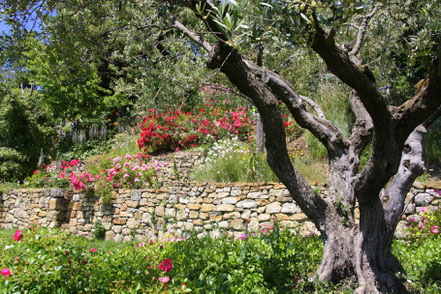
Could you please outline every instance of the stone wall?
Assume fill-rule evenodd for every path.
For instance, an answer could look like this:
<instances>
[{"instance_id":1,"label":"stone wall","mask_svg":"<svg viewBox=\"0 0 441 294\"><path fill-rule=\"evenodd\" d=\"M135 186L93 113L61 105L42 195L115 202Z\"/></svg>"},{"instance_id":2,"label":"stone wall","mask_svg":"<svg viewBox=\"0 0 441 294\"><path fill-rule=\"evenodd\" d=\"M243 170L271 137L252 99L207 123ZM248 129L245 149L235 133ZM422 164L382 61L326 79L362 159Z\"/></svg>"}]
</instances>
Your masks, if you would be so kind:
<instances>
[{"instance_id":1,"label":"stone wall","mask_svg":"<svg viewBox=\"0 0 441 294\"><path fill-rule=\"evenodd\" d=\"M101 222L106 231L106 240L126 241L133 238L144 239L156 239L169 229L181 233L186 230L194 230L202 234L209 234L214 237L223 233L236 236L248 232L256 232L271 224L273 218L278 218L283 226L299 229L302 234L315 231L314 226L300 210L283 185L274 183L259 184L255 183L237 183L225 184L217 183L173 182L160 189L120 190L114 191L114 200L109 204L103 203L93 195L57 189L39 189L13 190L3 196L0 217L0 226L7 228L35 225L64 228L76 234L92 237L96 222ZM407 207L400 227L404 226L407 218L414 217L421 207L439 206L440 200L439 183L430 187L420 184L414 185L407 197L407 201L412 201ZM322 195L326 196L326 188L320 187Z\"/></svg>"}]
</instances>

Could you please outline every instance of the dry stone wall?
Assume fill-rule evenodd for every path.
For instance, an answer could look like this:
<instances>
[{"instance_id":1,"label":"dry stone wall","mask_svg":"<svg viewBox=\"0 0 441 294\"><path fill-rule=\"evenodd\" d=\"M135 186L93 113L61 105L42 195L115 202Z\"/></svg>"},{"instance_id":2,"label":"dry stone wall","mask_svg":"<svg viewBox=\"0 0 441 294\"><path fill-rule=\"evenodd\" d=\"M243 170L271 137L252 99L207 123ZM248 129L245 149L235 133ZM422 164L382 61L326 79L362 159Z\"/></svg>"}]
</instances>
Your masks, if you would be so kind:
<instances>
[{"instance_id":1,"label":"dry stone wall","mask_svg":"<svg viewBox=\"0 0 441 294\"><path fill-rule=\"evenodd\" d=\"M256 232L271 224L276 217L285 227L298 229L302 234L316 231L314 226L301 211L283 185L275 183L236 183L226 184L216 183L172 182L160 189L120 190L113 191L114 199L110 204L104 203L91 194L57 189L37 189L13 190L2 196L2 204L0 212L0 225L5 228L22 227L33 225L64 228L76 234L92 237L96 223L100 222L106 231L105 235L107 240L126 241L136 238L141 240L158 238L171 229L179 234L185 231L195 230L201 235L209 234L214 237L224 234L235 236L248 232ZM404 226L407 218L414 217L421 207L438 207L441 200L440 183L429 186L416 183L407 196L407 201L411 203L406 208L400 227ZM326 196L326 188L319 187L323 196Z\"/></svg>"}]
</instances>

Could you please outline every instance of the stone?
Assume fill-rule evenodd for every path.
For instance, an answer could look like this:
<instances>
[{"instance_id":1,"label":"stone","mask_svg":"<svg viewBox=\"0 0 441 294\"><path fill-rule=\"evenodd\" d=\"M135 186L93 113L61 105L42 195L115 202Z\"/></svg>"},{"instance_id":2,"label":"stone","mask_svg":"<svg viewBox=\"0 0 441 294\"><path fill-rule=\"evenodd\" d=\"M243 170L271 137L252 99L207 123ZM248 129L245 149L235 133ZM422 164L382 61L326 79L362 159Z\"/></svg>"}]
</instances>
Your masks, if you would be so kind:
<instances>
[{"instance_id":1,"label":"stone","mask_svg":"<svg viewBox=\"0 0 441 294\"><path fill-rule=\"evenodd\" d=\"M268 214L261 214L258 216L258 220L261 222L270 220L270 215Z\"/></svg>"},{"instance_id":2,"label":"stone","mask_svg":"<svg viewBox=\"0 0 441 294\"><path fill-rule=\"evenodd\" d=\"M129 206L125 203L124 202L121 206L120 210L122 211L126 211L128 207Z\"/></svg>"},{"instance_id":3,"label":"stone","mask_svg":"<svg viewBox=\"0 0 441 294\"><path fill-rule=\"evenodd\" d=\"M158 205L155 209L155 215L158 216L164 216L165 212L165 210L163 206L161 204L159 207Z\"/></svg>"},{"instance_id":4,"label":"stone","mask_svg":"<svg viewBox=\"0 0 441 294\"><path fill-rule=\"evenodd\" d=\"M50 190L50 195L51 197L60 198L64 197L64 193L62 189L54 188Z\"/></svg>"},{"instance_id":5,"label":"stone","mask_svg":"<svg viewBox=\"0 0 441 294\"><path fill-rule=\"evenodd\" d=\"M222 203L225 204L236 204L238 201L239 200L235 197L226 197L222 199Z\"/></svg>"},{"instance_id":6,"label":"stone","mask_svg":"<svg viewBox=\"0 0 441 294\"><path fill-rule=\"evenodd\" d=\"M413 203L409 203L409 204L405 206L405 209L404 214L415 214L416 212L416 205Z\"/></svg>"},{"instance_id":7,"label":"stone","mask_svg":"<svg viewBox=\"0 0 441 294\"><path fill-rule=\"evenodd\" d=\"M127 227L129 228L133 228L137 227L139 223L138 222L138 221L132 218L131 218L127 220Z\"/></svg>"},{"instance_id":8,"label":"stone","mask_svg":"<svg viewBox=\"0 0 441 294\"><path fill-rule=\"evenodd\" d=\"M190 203L192 204L188 204L187 207L188 209L193 210L198 210L202 207L201 206L200 204L196 204Z\"/></svg>"},{"instance_id":9,"label":"stone","mask_svg":"<svg viewBox=\"0 0 441 294\"><path fill-rule=\"evenodd\" d=\"M424 206L429 205L434 198L434 196L433 196L428 193L421 193L417 194L414 201L417 206Z\"/></svg>"},{"instance_id":10,"label":"stone","mask_svg":"<svg viewBox=\"0 0 441 294\"><path fill-rule=\"evenodd\" d=\"M245 227L244 223L242 219L234 219L230 221L229 228L233 228L232 229L241 231L245 229Z\"/></svg>"},{"instance_id":11,"label":"stone","mask_svg":"<svg viewBox=\"0 0 441 294\"><path fill-rule=\"evenodd\" d=\"M252 219L251 219L248 225L248 231L253 232L258 232L260 228L258 219L254 218Z\"/></svg>"},{"instance_id":12,"label":"stone","mask_svg":"<svg viewBox=\"0 0 441 294\"><path fill-rule=\"evenodd\" d=\"M266 206L266 213L269 214L275 214L280 212L281 210L281 208L280 203L276 202L275 202L273 203L272 203Z\"/></svg>"},{"instance_id":13,"label":"stone","mask_svg":"<svg viewBox=\"0 0 441 294\"><path fill-rule=\"evenodd\" d=\"M77 211L81 210L82 206L82 203L80 202L75 202L72 207L72 210L77 210Z\"/></svg>"},{"instance_id":14,"label":"stone","mask_svg":"<svg viewBox=\"0 0 441 294\"><path fill-rule=\"evenodd\" d=\"M183 210L179 210L176 214L176 219L179 220L185 220L188 216L188 212L187 212Z\"/></svg>"},{"instance_id":15,"label":"stone","mask_svg":"<svg viewBox=\"0 0 441 294\"><path fill-rule=\"evenodd\" d=\"M27 212L21 209L17 208L14 211L14 215L17 219L18 218L26 220L30 217L29 216Z\"/></svg>"},{"instance_id":16,"label":"stone","mask_svg":"<svg viewBox=\"0 0 441 294\"><path fill-rule=\"evenodd\" d=\"M132 190L130 196L131 194L131 200L133 201L137 201L141 200L142 193L141 190Z\"/></svg>"},{"instance_id":17,"label":"stone","mask_svg":"<svg viewBox=\"0 0 441 294\"><path fill-rule=\"evenodd\" d=\"M122 225L126 223L126 220L121 218L115 218L113 221L113 223L118 225Z\"/></svg>"},{"instance_id":18,"label":"stone","mask_svg":"<svg viewBox=\"0 0 441 294\"><path fill-rule=\"evenodd\" d=\"M127 206L133 208L137 208L139 206L139 202L137 201L133 201L129 200L127 201L126 202Z\"/></svg>"},{"instance_id":19,"label":"stone","mask_svg":"<svg viewBox=\"0 0 441 294\"><path fill-rule=\"evenodd\" d=\"M250 218L251 215L251 211L249 210L244 211L241 215L241 218L246 220Z\"/></svg>"},{"instance_id":20,"label":"stone","mask_svg":"<svg viewBox=\"0 0 441 294\"><path fill-rule=\"evenodd\" d=\"M306 215L302 213L300 213L292 215L289 219L293 221L302 221L307 219L307 216Z\"/></svg>"},{"instance_id":21,"label":"stone","mask_svg":"<svg viewBox=\"0 0 441 294\"><path fill-rule=\"evenodd\" d=\"M173 208L166 208L165 211L165 216L168 216L175 217L176 213L175 209Z\"/></svg>"},{"instance_id":22,"label":"stone","mask_svg":"<svg viewBox=\"0 0 441 294\"><path fill-rule=\"evenodd\" d=\"M65 211L66 209L65 202L64 204L64 199L58 198L53 198L49 200L49 210Z\"/></svg>"},{"instance_id":23,"label":"stone","mask_svg":"<svg viewBox=\"0 0 441 294\"><path fill-rule=\"evenodd\" d=\"M228 222L226 221L222 221L218 223L219 227L224 229L228 228Z\"/></svg>"},{"instance_id":24,"label":"stone","mask_svg":"<svg viewBox=\"0 0 441 294\"><path fill-rule=\"evenodd\" d=\"M225 220L233 218L240 218L240 213L238 212L233 212L225 214L224 213L223 219Z\"/></svg>"},{"instance_id":25,"label":"stone","mask_svg":"<svg viewBox=\"0 0 441 294\"><path fill-rule=\"evenodd\" d=\"M242 201L241 201L236 204L236 207L240 208L244 208L249 209L257 207L257 204L255 200L247 199Z\"/></svg>"},{"instance_id":26,"label":"stone","mask_svg":"<svg viewBox=\"0 0 441 294\"><path fill-rule=\"evenodd\" d=\"M150 224L151 222L152 217L150 213L145 212L144 214L143 212L142 218L142 222Z\"/></svg>"},{"instance_id":27,"label":"stone","mask_svg":"<svg viewBox=\"0 0 441 294\"><path fill-rule=\"evenodd\" d=\"M209 212L213 211L214 207L214 205L212 204L208 204L204 203L203 205L202 203L201 211L204 212Z\"/></svg>"},{"instance_id":28,"label":"stone","mask_svg":"<svg viewBox=\"0 0 441 294\"><path fill-rule=\"evenodd\" d=\"M248 193L247 197L250 198L255 199L260 198L261 194L260 192L252 192Z\"/></svg>"},{"instance_id":29,"label":"stone","mask_svg":"<svg viewBox=\"0 0 441 294\"><path fill-rule=\"evenodd\" d=\"M195 219L193 222L194 225L197 226L202 226L203 225L203 221L199 219Z\"/></svg>"},{"instance_id":30,"label":"stone","mask_svg":"<svg viewBox=\"0 0 441 294\"><path fill-rule=\"evenodd\" d=\"M235 210L235 206L231 204L221 204L216 206L216 211L223 212L231 212Z\"/></svg>"},{"instance_id":31,"label":"stone","mask_svg":"<svg viewBox=\"0 0 441 294\"><path fill-rule=\"evenodd\" d=\"M190 210L189 217L192 219L196 219L199 215L200 214L196 211L192 210L191 212Z\"/></svg>"},{"instance_id":32,"label":"stone","mask_svg":"<svg viewBox=\"0 0 441 294\"><path fill-rule=\"evenodd\" d=\"M281 213L288 213L292 214L301 212L301 209L294 203L284 203L282 206Z\"/></svg>"}]
</instances>

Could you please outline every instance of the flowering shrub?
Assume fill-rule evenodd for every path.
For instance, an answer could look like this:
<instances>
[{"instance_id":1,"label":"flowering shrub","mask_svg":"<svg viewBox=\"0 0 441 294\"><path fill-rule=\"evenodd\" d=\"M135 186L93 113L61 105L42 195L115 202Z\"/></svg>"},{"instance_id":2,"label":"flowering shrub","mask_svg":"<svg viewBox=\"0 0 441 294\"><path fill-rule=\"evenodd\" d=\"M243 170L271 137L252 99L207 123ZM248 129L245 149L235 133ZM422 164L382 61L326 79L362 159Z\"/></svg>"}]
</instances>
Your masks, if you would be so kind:
<instances>
[{"instance_id":1,"label":"flowering shrub","mask_svg":"<svg viewBox=\"0 0 441 294\"><path fill-rule=\"evenodd\" d=\"M419 213L417 217L410 217L407 221L406 226L411 238L415 238L417 240L421 240L421 238L439 238L440 234L439 230L441 229L441 211L440 207L436 208L431 208L421 207Z\"/></svg>"},{"instance_id":2,"label":"flowering shrub","mask_svg":"<svg viewBox=\"0 0 441 294\"><path fill-rule=\"evenodd\" d=\"M253 129L253 122L249 119L250 113L246 108L242 107L231 110L221 111L220 107L216 105L215 101L207 99L204 108L197 109L194 113L188 112L183 112L179 110L163 113L153 109L148 109L149 113L139 125L142 131L138 140L139 148L147 153L156 152L173 151L196 146L202 143L208 143L227 136L237 136L243 140L247 139L251 136Z\"/></svg>"},{"instance_id":3,"label":"flowering shrub","mask_svg":"<svg viewBox=\"0 0 441 294\"><path fill-rule=\"evenodd\" d=\"M120 243L106 241L94 242L81 237L74 236L65 231L44 229L22 229L26 236L20 243L13 240L14 231L0 229L1 268L0 285L0 293L206 293L353 293L353 284L327 284L317 283L311 280L320 263L322 252L322 239L314 234L306 237L282 229L275 220L261 227L261 232L243 234L238 240L221 236L216 239L206 238L197 238L194 232L177 242L178 235L172 234L175 241L168 238L158 241L149 240ZM393 244L394 253L401 261L408 275L408 281L416 293L438 293L441 288L441 250L437 239L425 238L423 243L408 242L395 240Z\"/></svg>"},{"instance_id":4,"label":"flowering shrub","mask_svg":"<svg viewBox=\"0 0 441 294\"><path fill-rule=\"evenodd\" d=\"M42 170L35 170L32 176L27 178L22 186L40 188L45 187L54 187L65 188L70 185L69 175L78 167L80 163L78 159L74 159L70 161L63 161L57 165L58 164L52 164L47 167L44 164Z\"/></svg>"},{"instance_id":5,"label":"flowering shrub","mask_svg":"<svg viewBox=\"0 0 441 294\"><path fill-rule=\"evenodd\" d=\"M118 156L112 159L108 156L102 155L104 158L96 165L91 165L88 171L80 172L72 169L79 165L79 161L75 159L69 162L63 161L58 168L54 165L42 171L36 170L33 176L27 179L25 186L38 187L58 187L62 188L71 186L76 190L83 190L87 189L95 191L97 195L101 197L108 203L111 199L111 190L119 188L139 188L145 186L158 187L161 183L159 174L166 165L139 153L136 156L127 154L123 156Z\"/></svg>"}]
</instances>

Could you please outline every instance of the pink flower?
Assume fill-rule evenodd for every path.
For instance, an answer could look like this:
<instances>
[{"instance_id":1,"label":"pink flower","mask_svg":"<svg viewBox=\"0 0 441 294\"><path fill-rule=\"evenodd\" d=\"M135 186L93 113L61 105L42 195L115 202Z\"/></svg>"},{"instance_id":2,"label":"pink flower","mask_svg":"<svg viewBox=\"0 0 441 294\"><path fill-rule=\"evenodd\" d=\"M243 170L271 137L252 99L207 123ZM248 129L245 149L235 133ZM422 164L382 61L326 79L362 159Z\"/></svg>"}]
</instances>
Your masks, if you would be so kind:
<instances>
[{"instance_id":1,"label":"pink flower","mask_svg":"<svg viewBox=\"0 0 441 294\"><path fill-rule=\"evenodd\" d=\"M432 231L434 234L438 234L439 232L440 231L436 228L437 229L433 229Z\"/></svg>"},{"instance_id":2,"label":"pink flower","mask_svg":"<svg viewBox=\"0 0 441 294\"><path fill-rule=\"evenodd\" d=\"M159 277L158 280L163 283L166 283L170 281L170 278L168 277Z\"/></svg>"},{"instance_id":3,"label":"pink flower","mask_svg":"<svg viewBox=\"0 0 441 294\"><path fill-rule=\"evenodd\" d=\"M163 259L163 263L162 261L158 266L158 268L166 273L172 269L172 264L171 260L167 258L168 259Z\"/></svg>"},{"instance_id":4,"label":"pink flower","mask_svg":"<svg viewBox=\"0 0 441 294\"><path fill-rule=\"evenodd\" d=\"M419 222L419 226L418 224L419 228L423 228L423 223L421 222Z\"/></svg>"},{"instance_id":5,"label":"pink flower","mask_svg":"<svg viewBox=\"0 0 441 294\"><path fill-rule=\"evenodd\" d=\"M142 242L138 244L137 247L141 247L144 246L144 243Z\"/></svg>"},{"instance_id":6,"label":"pink flower","mask_svg":"<svg viewBox=\"0 0 441 294\"><path fill-rule=\"evenodd\" d=\"M13 237L14 241L20 241L22 238L23 237L22 232L21 230L17 230L14 235Z\"/></svg>"},{"instance_id":7,"label":"pink flower","mask_svg":"<svg viewBox=\"0 0 441 294\"><path fill-rule=\"evenodd\" d=\"M96 248L93 248L89 251L93 252L96 252Z\"/></svg>"},{"instance_id":8,"label":"pink flower","mask_svg":"<svg viewBox=\"0 0 441 294\"><path fill-rule=\"evenodd\" d=\"M11 273L9 269L5 268L3 268L1 272L1 275L5 276L5 280L6 279L10 276Z\"/></svg>"},{"instance_id":9,"label":"pink flower","mask_svg":"<svg viewBox=\"0 0 441 294\"><path fill-rule=\"evenodd\" d=\"M69 255L69 251L67 249L65 252L66 255Z\"/></svg>"},{"instance_id":10,"label":"pink flower","mask_svg":"<svg viewBox=\"0 0 441 294\"><path fill-rule=\"evenodd\" d=\"M420 211L422 212L426 211L426 207L421 207Z\"/></svg>"},{"instance_id":11,"label":"pink flower","mask_svg":"<svg viewBox=\"0 0 441 294\"><path fill-rule=\"evenodd\" d=\"M247 235L246 234L242 234L238 236L239 239L244 240L246 239Z\"/></svg>"}]
</instances>

